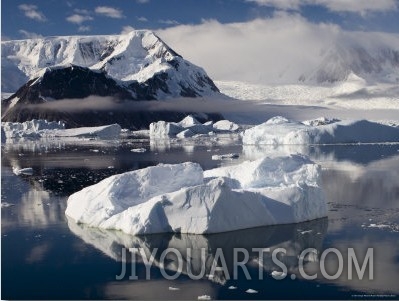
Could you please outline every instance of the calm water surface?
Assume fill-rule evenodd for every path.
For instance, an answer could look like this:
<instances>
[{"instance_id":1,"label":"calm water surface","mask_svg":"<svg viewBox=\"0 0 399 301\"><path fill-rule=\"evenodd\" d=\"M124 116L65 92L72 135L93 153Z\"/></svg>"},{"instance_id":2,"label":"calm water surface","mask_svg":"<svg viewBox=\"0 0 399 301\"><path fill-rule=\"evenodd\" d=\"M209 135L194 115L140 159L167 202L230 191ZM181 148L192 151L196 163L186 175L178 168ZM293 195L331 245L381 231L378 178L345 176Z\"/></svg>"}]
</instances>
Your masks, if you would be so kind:
<instances>
[{"instance_id":1,"label":"calm water surface","mask_svg":"<svg viewBox=\"0 0 399 301\"><path fill-rule=\"evenodd\" d=\"M263 148L243 146L236 139L220 138L213 140L180 145L165 141L151 143L145 139L126 139L116 142L85 141L78 144L58 141L17 143L2 145L1 194L2 214L2 299L195 299L204 294L216 299L397 299L399 294L399 184L399 145L354 145L344 146ZM322 184L327 196L329 208L328 218L300 224L267 227L210 235L151 235L136 237L113 231L104 231L70 223L64 215L67 197L72 193L114 174L163 163L199 162L204 170L266 155L297 153L307 154L322 166ZM252 279L248 279L240 268L237 280L228 279L224 273L218 273L211 279L191 280L184 272L175 280L164 280L158 258L151 269L151 280L145 280L145 266L140 262L137 266L138 280L128 280L129 273L119 282L115 277L122 271L122 247L139 247L150 253L156 248L161 252L167 248L176 248L184 254L187 248L206 249L206 270L208 274L217 248L222 248L229 274L233 275L233 248L240 247L249 251L250 259L246 266ZM367 248L374 248L374 280L348 279L347 248L354 248L361 264ZM326 280L320 273L320 255L324 250L334 247L342 251L344 261L343 274L337 280ZM272 279L271 272L277 269L267 252L262 258L252 248L285 248L288 252L279 259L288 267L288 276L282 280ZM298 256L305 248L314 248L319 251L319 256L306 261L305 268L309 274L319 274L316 280L304 280L298 270ZM212 154L239 153L240 159L233 161L212 161ZM326 257L325 269L333 275L337 269L337 257L332 254ZM33 167L33 175L14 175L12 167ZM200 273L201 257L194 254L190 264L194 274ZM169 257L164 268L172 275L176 269L176 261ZM130 150L139 147L147 148L146 153L135 153ZM254 294L246 293L248 289L257 290ZM259 269L263 279L259 280ZM186 265L188 259L183 255ZM130 271L129 256L127 264Z\"/></svg>"}]
</instances>

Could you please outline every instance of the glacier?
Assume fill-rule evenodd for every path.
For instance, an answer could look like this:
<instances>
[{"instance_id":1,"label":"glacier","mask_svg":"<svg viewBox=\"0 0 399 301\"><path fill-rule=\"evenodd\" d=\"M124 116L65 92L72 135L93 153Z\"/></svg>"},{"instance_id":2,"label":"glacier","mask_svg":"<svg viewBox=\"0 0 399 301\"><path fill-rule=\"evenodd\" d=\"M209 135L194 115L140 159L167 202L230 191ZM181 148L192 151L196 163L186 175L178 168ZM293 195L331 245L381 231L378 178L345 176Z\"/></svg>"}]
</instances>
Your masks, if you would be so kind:
<instances>
[{"instance_id":1,"label":"glacier","mask_svg":"<svg viewBox=\"0 0 399 301\"><path fill-rule=\"evenodd\" d=\"M223 232L269 225L296 223L321 218L327 216L327 207L323 191L319 185L320 167L304 156L292 155L287 157L265 158L254 161L247 161L235 166L224 167L203 171L199 164L190 162L178 164L163 164L112 176L73 194L68 199L65 213L73 222L103 229L119 230L134 235L170 232L198 234Z\"/></svg>"}]
</instances>

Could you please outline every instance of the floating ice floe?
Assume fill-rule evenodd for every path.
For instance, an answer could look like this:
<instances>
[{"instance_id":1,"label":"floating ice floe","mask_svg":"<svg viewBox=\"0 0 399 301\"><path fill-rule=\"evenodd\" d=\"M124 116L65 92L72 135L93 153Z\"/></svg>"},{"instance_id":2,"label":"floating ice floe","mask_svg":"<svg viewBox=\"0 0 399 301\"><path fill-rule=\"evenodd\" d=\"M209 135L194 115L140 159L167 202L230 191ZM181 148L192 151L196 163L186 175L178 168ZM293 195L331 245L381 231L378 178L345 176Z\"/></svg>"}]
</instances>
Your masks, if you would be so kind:
<instances>
[{"instance_id":1,"label":"floating ice floe","mask_svg":"<svg viewBox=\"0 0 399 301\"><path fill-rule=\"evenodd\" d=\"M143 153L147 151L145 148L133 148L135 149L131 149L131 152L139 153Z\"/></svg>"},{"instance_id":2,"label":"floating ice floe","mask_svg":"<svg viewBox=\"0 0 399 301\"><path fill-rule=\"evenodd\" d=\"M212 160L230 160L239 158L239 154L235 153L228 153L230 154L213 155L212 156Z\"/></svg>"},{"instance_id":3,"label":"floating ice floe","mask_svg":"<svg viewBox=\"0 0 399 301\"><path fill-rule=\"evenodd\" d=\"M74 222L104 229L120 230L132 235L170 232L199 234L222 232L269 225L295 223L325 217L328 213L323 191L319 186L320 168L306 157L295 155L285 157L265 158L250 162L244 162L238 165L204 171L197 163L163 164L113 176L73 194L69 197L66 213Z\"/></svg>"},{"instance_id":4,"label":"floating ice floe","mask_svg":"<svg viewBox=\"0 0 399 301\"><path fill-rule=\"evenodd\" d=\"M212 135L216 133L232 133L236 132L241 128L236 124L227 120L222 120L215 123L207 122L203 124L196 120L193 116L189 115L179 122L178 123L162 121L154 122L150 124L150 138L166 138L170 137L185 138L192 137L196 135Z\"/></svg>"},{"instance_id":5,"label":"floating ice floe","mask_svg":"<svg viewBox=\"0 0 399 301\"><path fill-rule=\"evenodd\" d=\"M320 118L303 122L298 122L279 116L269 119L267 122L246 130L242 134L243 144L250 145L268 145L311 144L329 144L352 143L371 143L394 142L399 142L399 128L389 126L365 120L343 121L339 121L335 119L330 120L325 118Z\"/></svg>"},{"instance_id":6,"label":"floating ice floe","mask_svg":"<svg viewBox=\"0 0 399 301\"><path fill-rule=\"evenodd\" d=\"M61 122L49 122L46 120L33 120L20 123L16 122L1 122L2 142L4 142L3 137L7 139L18 139L22 138L33 139L47 138L66 137L89 138L112 139L119 137L122 128L117 124L94 127L85 127L65 129L65 125Z\"/></svg>"},{"instance_id":7,"label":"floating ice floe","mask_svg":"<svg viewBox=\"0 0 399 301\"><path fill-rule=\"evenodd\" d=\"M211 297L208 295L200 295L202 296L198 296L198 300L211 300Z\"/></svg>"},{"instance_id":8,"label":"floating ice floe","mask_svg":"<svg viewBox=\"0 0 399 301\"><path fill-rule=\"evenodd\" d=\"M16 175L33 175L33 169L29 167L27 168L20 168L22 169L14 167L13 169L13 173Z\"/></svg>"},{"instance_id":9,"label":"floating ice floe","mask_svg":"<svg viewBox=\"0 0 399 301\"><path fill-rule=\"evenodd\" d=\"M255 294L259 292L258 291L253 289L248 289L244 292L251 294Z\"/></svg>"}]
</instances>

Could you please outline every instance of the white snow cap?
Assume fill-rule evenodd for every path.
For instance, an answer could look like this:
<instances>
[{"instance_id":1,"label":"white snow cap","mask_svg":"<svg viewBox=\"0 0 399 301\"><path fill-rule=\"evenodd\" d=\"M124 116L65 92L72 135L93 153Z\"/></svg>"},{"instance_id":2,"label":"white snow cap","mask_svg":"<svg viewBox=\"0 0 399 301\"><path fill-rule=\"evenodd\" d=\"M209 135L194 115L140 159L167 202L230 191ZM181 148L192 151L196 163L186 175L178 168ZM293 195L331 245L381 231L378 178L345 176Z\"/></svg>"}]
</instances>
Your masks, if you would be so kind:
<instances>
[{"instance_id":1,"label":"white snow cap","mask_svg":"<svg viewBox=\"0 0 399 301\"><path fill-rule=\"evenodd\" d=\"M246 130L242 133L243 143L249 145L265 144L269 145L308 144L328 144L351 143L369 143L392 142L399 142L399 128L397 128L365 120L357 120L341 121L334 119L319 118L314 120L304 121L303 123L287 119L281 116L277 116L270 119L264 123Z\"/></svg>"},{"instance_id":2,"label":"white snow cap","mask_svg":"<svg viewBox=\"0 0 399 301\"><path fill-rule=\"evenodd\" d=\"M2 82L2 91L14 92L29 80L40 76L48 68L54 68L75 65L88 68L94 71L100 70L106 72L108 76L118 81L127 82L136 81L140 83L146 82L158 73L168 73L167 85L169 92L158 91L158 99L180 96L184 94L184 90L192 88L202 95L211 95L215 93L212 86L206 83L208 78L206 72L201 68L185 60L161 40L154 32L147 30L136 30L125 34L117 35L83 36L66 36L10 41L2 41L2 69L12 80L7 79Z\"/></svg>"},{"instance_id":3,"label":"white snow cap","mask_svg":"<svg viewBox=\"0 0 399 301\"><path fill-rule=\"evenodd\" d=\"M73 194L69 197L66 213L73 221L95 227L120 230L131 235L170 232L201 234L223 232L260 226L301 222L326 216L327 210L324 194L318 183L320 172L319 166L303 156L295 155L290 157L266 158L251 162L245 162L236 166L219 168L203 172L197 163L186 163L171 165L160 165L113 176Z\"/></svg>"}]
</instances>

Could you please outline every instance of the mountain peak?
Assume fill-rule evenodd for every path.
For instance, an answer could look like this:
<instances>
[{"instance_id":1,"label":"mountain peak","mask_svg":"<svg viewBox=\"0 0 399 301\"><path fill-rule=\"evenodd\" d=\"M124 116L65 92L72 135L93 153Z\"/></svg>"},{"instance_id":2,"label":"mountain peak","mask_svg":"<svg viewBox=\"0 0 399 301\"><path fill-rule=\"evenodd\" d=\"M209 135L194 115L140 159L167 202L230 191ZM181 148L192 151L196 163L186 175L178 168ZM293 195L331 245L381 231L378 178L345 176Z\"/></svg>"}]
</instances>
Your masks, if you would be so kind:
<instances>
[{"instance_id":1,"label":"mountain peak","mask_svg":"<svg viewBox=\"0 0 399 301\"><path fill-rule=\"evenodd\" d=\"M159 90L152 98L161 99L186 95L187 90L192 91L191 96L199 96L212 94L219 91L203 69L185 60L158 37L154 32L147 30L135 30L125 34L117 35L85 36L64 36L2 42L2 74L7 73L9 80L2 81L2 91L9 92L14 92L29 80L39 77L52 68L63 68L71 66L78 66L88 68L94 72L101 71L120 84L127 86L133 83L145 84L156 76L162 76L167 80L168 91Z\"/></svg>"}]
</instances>

